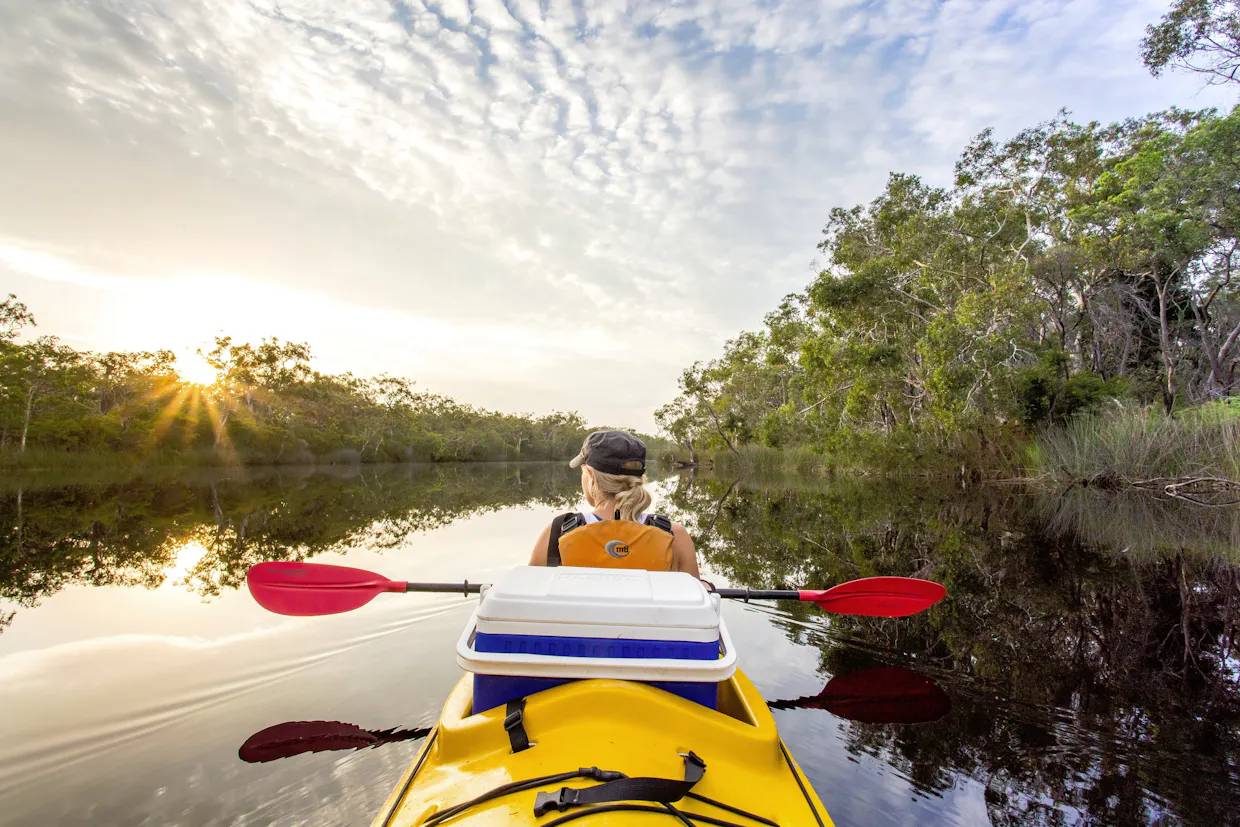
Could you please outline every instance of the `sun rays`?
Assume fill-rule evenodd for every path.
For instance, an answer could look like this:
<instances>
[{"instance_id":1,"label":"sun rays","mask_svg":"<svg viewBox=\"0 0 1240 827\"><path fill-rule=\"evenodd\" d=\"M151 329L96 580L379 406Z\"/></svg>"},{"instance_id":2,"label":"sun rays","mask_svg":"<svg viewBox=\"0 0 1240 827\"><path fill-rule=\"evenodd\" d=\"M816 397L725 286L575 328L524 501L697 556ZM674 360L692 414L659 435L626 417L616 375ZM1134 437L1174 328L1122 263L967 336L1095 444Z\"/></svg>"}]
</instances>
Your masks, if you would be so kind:
<instances>
[{"instance_id":1,"label":"sun rays","mask_svg":"<svg viewBox=\"0 0 1240 827\"><path fill-rule=\"evenodd\" d=\"M215 451L227 465L240 461L228 433L227 424L232 412L216 400L199 383L181 384L168 402L160 411L152 427L149 439L152 448L173 448L180 450L192 447L201 437L204 411L211 430L211 437ZM169 444L169 432L177 432L171 441L176 444Z\"/></svg>"}]
</instances>

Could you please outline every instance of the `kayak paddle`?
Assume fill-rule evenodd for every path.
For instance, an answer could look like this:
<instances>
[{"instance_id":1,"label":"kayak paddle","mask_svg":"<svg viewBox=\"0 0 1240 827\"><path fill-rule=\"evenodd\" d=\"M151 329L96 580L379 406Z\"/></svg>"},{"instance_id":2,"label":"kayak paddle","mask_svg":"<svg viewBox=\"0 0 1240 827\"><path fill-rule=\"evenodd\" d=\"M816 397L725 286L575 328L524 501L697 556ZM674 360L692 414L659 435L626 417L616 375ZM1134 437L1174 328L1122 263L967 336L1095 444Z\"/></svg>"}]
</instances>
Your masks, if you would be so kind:
<instances>
[{"instance_id":1,"label":"kayak paddle","mask_svg":"<svg viewBox=\"0 0 1240 827\"><path fill-rule=\"evenodd\" d=\"M273 613L294 616L315 616L346 612L364 606L379 594L386 592L460 593L466 595L479 593L484 584L470 583L421 583L390 580L372 572L350 567L302 562L270 561L255 565L247 572L247 584L256 602ZM843 583L826 590L780 590L716 589L722 598L748 600L791 600L811 602L828 612L862 616L899 617L914 614L931 607L947 594L942 584L913 578L883 576L859 579Z\"/></svg>"},{"instance_id":2,"label":"kayak paddle","mask_svg":"<svg viewBox=\"0 0 1240 827\"><path fill-rule=\"evenodd\" d=\"M890 723L907 724L934 721L946 715L952 709L949 697L933 680L903 667L892 666L867 669L831 678L818 696L768 702L769 708L778 710L816 708L825 710L837 716L864 723Z\"/></svg>"},{"instance_id":3,"label":"kayak paddle","mask_svg":"<svg viewBox=\"0 0 1240 827\"><path fill-rule=\"evenodd\" d=\"M945 693L930 679L902 667L881 667L833 677L818 696L767 702L771 709L782 710L804 708L823 709L839 717L865 723L920 723L939 719L950 711L950 701ZM430 733L431 727L408 730L366 730L356 725L334 721L291 721L268 727L250 736L238 751L239 758L248 763L263 763L306 753L340 750L360 750L394 742L424 738Z\"/></svg>"},{"instance_id":4,"label":"kayak paddle","mask_svg":"<svg viewBox=\"0 0 1240 827\"><path fill-rule=\"evenodd\" d=\"M888 617L902 617L918 613L931 607L946 595L945 587L936 582L913 578L890 576L878 576L849 581L825 590L780 590L718 589L713 590L723 598L748 600L793 600L815 603L820 609L837 614Z\"/></svg>"}]
</instances>

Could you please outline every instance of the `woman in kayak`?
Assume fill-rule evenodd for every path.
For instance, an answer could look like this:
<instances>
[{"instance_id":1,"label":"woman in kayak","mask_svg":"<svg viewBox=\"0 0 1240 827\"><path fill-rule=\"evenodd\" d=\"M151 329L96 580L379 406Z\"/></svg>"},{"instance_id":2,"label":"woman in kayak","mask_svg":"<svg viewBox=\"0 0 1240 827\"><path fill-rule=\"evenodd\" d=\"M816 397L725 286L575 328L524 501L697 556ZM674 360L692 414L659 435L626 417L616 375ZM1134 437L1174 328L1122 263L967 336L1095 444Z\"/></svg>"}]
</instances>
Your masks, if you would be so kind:
<instances>
[{"instance_id":1,"label":"woman in kayak","mask_svg":"<svg viewBox=\"0 0 1240 827\"><path fill-rule=\"evenodd\" d=\"M586 501L595 508L592 514L559 514L541 534L531 556L530 565L604 567L686 572L700 577L693 541L684 527L662 515L645 513L653 499L645 489L646 447L640 439L619 429L593 432L587 437L580 452L570 463L570 467L582 467L582 488Z\"/></svg>"}]
</instances>

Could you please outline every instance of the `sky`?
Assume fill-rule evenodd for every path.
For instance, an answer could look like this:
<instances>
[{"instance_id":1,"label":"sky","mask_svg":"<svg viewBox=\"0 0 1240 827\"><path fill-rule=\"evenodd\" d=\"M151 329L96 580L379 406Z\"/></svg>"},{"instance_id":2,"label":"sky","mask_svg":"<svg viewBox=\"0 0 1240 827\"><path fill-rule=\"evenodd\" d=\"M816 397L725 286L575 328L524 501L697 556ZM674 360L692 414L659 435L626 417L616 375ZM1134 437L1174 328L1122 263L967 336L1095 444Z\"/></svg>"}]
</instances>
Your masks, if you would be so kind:
<instances>
[{"instance_id":1,"label":"sky","mask_svg":"<svg viewBox=\"0 0 1240 827\"><path fill-rule=\"evenodd\" d=\"M586 2L569 0L6 0L0 7L0 294L17 293L39 320L37 331L92 350L171 348L185 360L219 334L254 342L268 336L310 343L319 371L408 375L422 388L505 412L580 411L590 421L653 429L653 410L673 397L683 367L718 355L724 343L808 283L819 237L831 208L870 201L893 169L946 185L963 144L985 127L1006 136L1068 108L1078 121L1119 119L1167 107L1228 106L1229 92L1177 73L1151 79L1137 56L1143 28L1166 12L1167 0L963 0Z\"/></svg>"}]
</instances>

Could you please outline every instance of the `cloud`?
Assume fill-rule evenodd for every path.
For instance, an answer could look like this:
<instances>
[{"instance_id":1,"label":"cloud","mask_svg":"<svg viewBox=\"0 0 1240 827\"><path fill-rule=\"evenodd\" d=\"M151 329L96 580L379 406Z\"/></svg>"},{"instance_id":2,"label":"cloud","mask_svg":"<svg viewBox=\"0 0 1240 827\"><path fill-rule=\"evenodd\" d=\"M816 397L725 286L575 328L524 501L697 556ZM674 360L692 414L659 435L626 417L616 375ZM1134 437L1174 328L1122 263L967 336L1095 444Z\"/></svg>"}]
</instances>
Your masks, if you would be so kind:
<instances>
[{"instance_id":1,"label":"cloud","mask_svg":"<svg viewBox=\"0 0 1240 827\"><path fill-rule=\"evenodd\" d=\"M466 329L496 327L531 339L531 364L585 378L613 363L652 377L640 405L671 394L678 366L715 354L723 338L758 321L783 293L799 287L828 209L872 198L890 168L917 172L942 183L963 141L987 125L1011 132L1068 105L1080 118L1117 118L1189 99L1189 106L1223 100L1217 89L1197 95L1191 78L1146 78L1136 54L1142 26L1163 11L1155 0L1116 10L1108 0L889 0L885 2L535 2L531 0L281 0L128 0L61 4L12 0L0 12L0 104L6 111L0 149L17 161L0 173L0 186L24 196L0 207L0 233L74 251L76 257L131 271L190 271L202 265L249 280L318 292L326 301L390 306L395 312ZM619 403L626 418L648 417L650 409L600 396L583 380L584 399L553 393L552 405L580 408L601 419ZM384 336L373 327L353 337Z\"/></svg>"}]
</instances>

